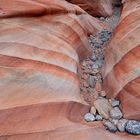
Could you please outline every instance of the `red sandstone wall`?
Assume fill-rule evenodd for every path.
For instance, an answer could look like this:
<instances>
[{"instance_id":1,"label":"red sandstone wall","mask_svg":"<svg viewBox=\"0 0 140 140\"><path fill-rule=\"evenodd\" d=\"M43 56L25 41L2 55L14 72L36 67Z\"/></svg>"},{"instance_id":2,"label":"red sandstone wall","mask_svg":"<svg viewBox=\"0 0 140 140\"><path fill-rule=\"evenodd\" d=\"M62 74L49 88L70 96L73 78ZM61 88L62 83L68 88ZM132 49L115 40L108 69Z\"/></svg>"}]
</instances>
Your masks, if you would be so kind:
<instances>
[{"instance_id":1,"label":"red sandstone wall","mask_svg":"<svg viewBox=\"0 0 140 140\"><path fill-rule=\"evenodd\" d=\"M140 136L136 137L132 136L108 133L100 123L96 123L90 124L83 122L83 115L89 110L89 106L85 105L79 95L79 83L77 75L77 66L79 62L79 59L83 59L86 55L90 54L90 50L88 50L88 42L87 35L92 32L97 32L102 29L103 26L94 18L90 16L76 5L73 5L65 1L55 0L37 0L33 1L29 0L0 0L0 7L1 11L0 18L0 92L0 140L94 140L98 139L102 140L106 139L110 140L114 139L119 140L138 140Z\"/></svg>"},{"instance_id":2,"label":"red sandstone wall","mask_svg":"<svg viewBox=\"0 0 140 140\"><path fill-rule=\"evenodd\" d=\"M104 75L104 87L105 87L109 97L116 97L120 99L122 104L122 109L124 113L125 117L129 118L140 119L140 103L139 105L140 99L140 2L139 0L136 0L132 1L124 1L124 4L121 19L119 24L115 32L112 40L106 53L106 61Z\"/></svg>"},{"instance_id":3,"label":"red sandstone wall","mask_svg":"<svg viewBox=\"0 0 140 140\"><path fill-rule=\"evenodd\" d=\"M78 5L83 9L90 14L94 16L106 16L104 17L108 16L111 16L113 11L112 8L112 0L67 0L68 2Z\"/></svg>"}]
</instances>

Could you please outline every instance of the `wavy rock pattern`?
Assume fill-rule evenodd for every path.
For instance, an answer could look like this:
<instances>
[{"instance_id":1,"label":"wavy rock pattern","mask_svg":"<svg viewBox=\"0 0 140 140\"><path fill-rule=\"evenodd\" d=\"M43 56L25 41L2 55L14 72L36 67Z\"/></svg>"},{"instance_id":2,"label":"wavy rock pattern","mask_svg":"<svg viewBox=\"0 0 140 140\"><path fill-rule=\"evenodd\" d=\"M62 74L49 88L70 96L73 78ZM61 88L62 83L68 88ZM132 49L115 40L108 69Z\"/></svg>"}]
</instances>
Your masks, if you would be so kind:
<instances>
[{"instance_id":1,"label":"wavy rock pattern","mask_svg":"<svg viewBox=\"0 0 140 140\"><path fill-rule=\"evenodd\" d=\"M89 108L80 97L79 92L79 80L77 76L77 68L79 61L91 53L88 47L88 41L87 36L88 34L102 30L103 26L99 21L89 15L83 10L77 6L69 3L63 0L25 0L0 0L0 78L0 140L78 140L89 140L98 139L102 140L106 139L111 140L116 138L116 140L138 140L140 136L136 137L130 136L123 134L112 134L107 131L105 131L101 123L97 122L89 124L83 121L83 117L86 112L88 112Z\"/></svg>"},{"instance_id":2,"label":"wavy rock pattern","mask_svg":"<svg viewBox=\"0 0 140 140\"><path fill-rule=\"evenodd\" d=\"M116 97L120 99L122 104L122 109L125 115L125 117L132 119L140 119L140 103L139 105L140 99L140 38L139 40L140 34L140 1L136 0L132 1L128 0L129 1L124 1L124 5L120 22L116 30L113 38L106 53L106 62L104 74L105 82L104 80L105 85L103 86L106 88L109 97Z\"/></svg>"},{"instance_id":3,"label":"wavy rock pattern","mask_svg":"<svg viewBox=\"0 0 140 140\"><path fill-rule=\"evenodd\" d=\"M94 16L106 16L104 17L108 16L111 16L113 12L112 9L112 0L67 0L68 2L78 5L83 9L89 13L90 14Z\"/></svg>"}]
</instances>

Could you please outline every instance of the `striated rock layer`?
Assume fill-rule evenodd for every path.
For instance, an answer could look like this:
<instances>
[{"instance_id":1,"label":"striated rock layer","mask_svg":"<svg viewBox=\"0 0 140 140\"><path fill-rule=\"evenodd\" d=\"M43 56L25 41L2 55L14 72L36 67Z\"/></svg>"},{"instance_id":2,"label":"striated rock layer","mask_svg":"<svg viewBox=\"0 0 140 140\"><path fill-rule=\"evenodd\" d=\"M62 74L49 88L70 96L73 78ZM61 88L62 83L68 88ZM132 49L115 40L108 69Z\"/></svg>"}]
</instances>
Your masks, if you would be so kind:
<instances>
[{"instance_id":1,"label":"striated rock layer","mask_svg":"<svg viewBox=\"0 0 140 140\"><path fill-rule=\"evenodd\" d=\"M125 0L123 5L123 9L121 19L118 26L117 27L112 40L106 53L106 61L104 75L104 86L108 94L108 97L115 97L120 99L121 101L122 108L124 115L124 117L132 119L140 119L140 103L139 105L140 99L140 1L138 0Z\"/></svg>"},{"instance_id":2,"label":"striated rock layer","mask_svg":"<svg viewBox=\"0 0 140 140\"><path fill-rule=\"evenodd\" d=\"M139 140L139 136L135 137L124 134L112 134L104 130L103 126L98 122L89 124L84 122L83 119L84 114L89 111L89 106L85 104L80 97L79 92L79 80L77 76L77 68L79 61L91 53L88 47L88 42L87 35L93 32L97 32L103 28L103 25L97 20L89 15L79 7L62 0L16 0L0 0L0 78L0 140L70 140L89 140L98 139L102 140L106 139L110 140L114 139L119 140L130 140L128 139Z\"/></svg>"},{"instance_id":3,"label":"striated rock layer","mask_svg":"<svg viewBox=\"0 0 140 140\"><path fill-rule=\"evenodd\" d=\"M104 17L108 16L111 16L113 12L112 7L112 0L67 0L68 2L78 5L83 9L90 14L94 16L106 16Z\"/></svg>"}]
</instances>

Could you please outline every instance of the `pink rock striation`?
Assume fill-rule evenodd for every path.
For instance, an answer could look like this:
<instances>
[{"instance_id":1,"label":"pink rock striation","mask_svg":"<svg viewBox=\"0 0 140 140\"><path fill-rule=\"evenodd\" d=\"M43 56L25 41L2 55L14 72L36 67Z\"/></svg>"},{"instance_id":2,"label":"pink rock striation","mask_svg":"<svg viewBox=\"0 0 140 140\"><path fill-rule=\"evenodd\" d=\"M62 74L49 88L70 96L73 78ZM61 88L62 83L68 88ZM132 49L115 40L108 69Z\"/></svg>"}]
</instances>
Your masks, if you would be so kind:
<instances>
[{"instance_id":1,"label":"pink rock striation","mask_svg":"<svg viewBox=\"0 0 140 140\"><path fill-rule=\"evenodd\" d=\"M106 62L104 72L104 86L108 94L108 97L115 97L120 99L121 100L122 110L124 114L124 117L131 119L140 119L140 103L139 105L140 99L140 1L138 0L128 0L124 1L121 19L118 26L117 27L112 40L107 50L106 55Z\"/></svg>"}]
</instances>

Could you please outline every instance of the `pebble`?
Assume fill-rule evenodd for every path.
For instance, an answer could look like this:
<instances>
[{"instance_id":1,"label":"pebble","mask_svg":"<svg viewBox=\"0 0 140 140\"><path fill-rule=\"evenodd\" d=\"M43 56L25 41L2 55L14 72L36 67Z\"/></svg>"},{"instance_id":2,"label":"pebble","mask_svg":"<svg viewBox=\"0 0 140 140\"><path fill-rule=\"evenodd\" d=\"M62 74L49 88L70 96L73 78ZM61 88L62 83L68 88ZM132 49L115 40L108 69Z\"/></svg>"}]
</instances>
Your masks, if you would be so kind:
<instances>
[{"instance_id":1,"label":"pebble","mask_svg":"<svg viewBox=\"0 0 140 140\"><path fill-rule=\"evenodd\" d=\"M120 105L120 101L118 100L113 99L111 103L113 108L114 107L115 107Z\"/></svg>"},{"instance_id":2,"label":"pebble","mask_svg":"<svg viewBox=\"0 0 140 140\"><path fill-rule=\"evenodd\" d=\"M90 74L93 75L97 74L98 72L99 74L99 70L97 69L93 69Z\"/></svg>"},{"instance_id":3,"label":"pebble","mask_svg":"<svg viewBox=\"0 0 140 140\"><path fill-rule=\"evenodd\" d=\"M117 127L120 132L124 132L125 130L126 124L128 120L124 119L120 119L117 124Z\"/></svg>"},{"instance_id":4,"label":"pebble","mask_svg":"<svg viewBox=\"0 0 140 140\"><path fill-rule=\"evenodd\" d=\"M105 121L104 124L105 128L111 132L113 132L113 133L117 131L117 127L112 123L109 121Z\"/></svg>"},{"instance_id":5,"label":"pebble","mask_svg":"<svg viewBox=\"0 0 140 140\"><path fill-rule=\"evenodd\" d=\"M97 77L95 76L90 75L88 79L88 83L90 87L95 87L96 81L97 81Z\"/></svg>"},{"instance_id":6,"label":"pebble","mask_svg":"<svg viewBox=\"0 0 140 140\"><path fill-rule=\"evenodd\" d=\"M140 135L140 121L133 120L129 120L126 124L125 130L129 133L132 134L136 135Z\"/></svg>"},{"instance_id":7,"label":"pebble","mask_svg":"<svg viewBox=\"0 0 140 140\"><path fill-rule=\"evenodd\" d=\"M86 113L84 117L84 118L87 122L91 122L95 120L95 119L94 115L90 113Z\"/></svg>"},{"instance_id":8,"label":"pebble","mask_svg":"<svg viewBox=\"0 0 140 140\"><path fill-rule=\"evenodd\" d=\"M117 107L113 108L110 112L110 115L112 119L121 119L123 115L119 108Z\"/></svg>"},{"instance_id":9,"label":"pebble","mask_svg":"<svg viewBox=\"0 0 140 140\"><path fill-rule=\"evenodd\" d=\"M95 118L97 121L102 121L103 119L103 117L101 115L97 114Z\"/></svg>"},{"instance_id":10,"label":"pebble","mask_svg":"<svg viewBox=\"0 0 140 140\"><path fill-rule=\"evenodd\" d=\"M83 83L83 87L87 87L86 88L90 86L88 84L85 80Z\"/></svg>"},{"instance_id":11,"label":"pebble","mask_svg":"<svg viewBox=\"0 0 140 140\"><path fill-rule=\"evenodd\" d=\"M99 94L100 96L105 97L107 95L105 91L101 91Z\"/></svg>"},{"instance_id":12,"label":"pebble","mask_svg":"<svg viewBox=\"0 0 140 140\"><path fill-rule=\"evenodd\" d=\"M116 126L117 125L119 120L115 119L110 119L111 122Z\"/></svg>"},{"instance_id":13,"label":"pebble","mask_svg":"<svg viewBox=\"0 0 140 140\"><path fill-rule=\"evenodd\" d=\"M92 61L96 61L97 59L96 55L92 55L91 59Z\"/></svg>"},{"instance_id":14,"label":"pebble","mask_svg":"<svg viewBox=\"0 0 140 140\"><path fill-rule=\"evenodd\" d=\"M90 110L90 113L94 115L96 115L96 109L93 105Z\"/></svg>"},{"instance_id":15,"label":"pebble","mask_svg":"<svg viewBox=\"0 0 140 140\"><path fill-rule=\"evenodd\" d=\"M100 66L96 63L95 62L92 66L92 69L98 69L99 67Z\"/></svg>"},{"instance_id":16,"label":"pebble","mask_svg":"<svg viewBox=\"0 0 140 140\"><path fill-rule=\"evenodd\" d=\"M97 60L95 63L97 64L99 68L101 68L103 64L103 61L101 60Z\"/></svg>"}]
</instances>

